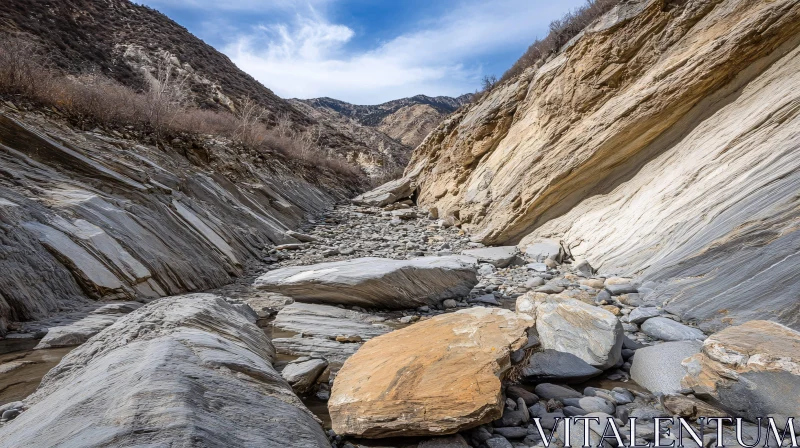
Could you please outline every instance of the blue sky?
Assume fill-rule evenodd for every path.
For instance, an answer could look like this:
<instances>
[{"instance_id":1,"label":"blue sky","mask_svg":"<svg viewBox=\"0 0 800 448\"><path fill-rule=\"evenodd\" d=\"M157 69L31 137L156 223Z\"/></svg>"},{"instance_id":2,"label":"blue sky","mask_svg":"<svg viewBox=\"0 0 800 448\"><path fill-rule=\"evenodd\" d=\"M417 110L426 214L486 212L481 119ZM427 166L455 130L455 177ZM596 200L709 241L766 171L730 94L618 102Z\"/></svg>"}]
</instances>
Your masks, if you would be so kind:
<instances>
[{"instance_id":1,"label":"blue sky","mask_svg":"<svg viewBox=\"0 0 800 448\"><path fill-rule=\"evenodd\" d=\"M357 104L374 104L417 94L454 96L475 91L486 74L501 75L536 38L546 34L549 22L581 4L585 0L394 0L227 0L140 0L136 1L157 9L185 27L191 32L227 55L240 67L282 97L309 98L327 96Z\"/></svg>"}]
</instances>

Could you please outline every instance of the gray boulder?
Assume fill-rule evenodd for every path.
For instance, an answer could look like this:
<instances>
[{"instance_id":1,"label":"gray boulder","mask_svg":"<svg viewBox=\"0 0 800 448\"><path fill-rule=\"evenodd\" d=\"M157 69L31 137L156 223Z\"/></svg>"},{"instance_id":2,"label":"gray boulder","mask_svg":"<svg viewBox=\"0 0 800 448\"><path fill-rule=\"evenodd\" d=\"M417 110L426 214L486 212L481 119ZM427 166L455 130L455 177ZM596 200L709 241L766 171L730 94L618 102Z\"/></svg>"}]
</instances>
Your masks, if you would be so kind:
<instances>
[{"instance_id":1,"label":"gray boulder","mask_svg":"<svg viewBox=\"0 0 800 448\"><path fill-rule=\"evenodd\" d=\"M541 398L547 400L551 399L562 400L566 398L580 398L584 396L581 393L569 387L548 383L543 383L535 386L535 394Z\"/></svg>"},{"instance_id":2,"label":"gray boulder","mask_svg":"<svg viewBox=\"0 0 800 448\"><path fill-rule=\"evenodd\" d=\"M377 323L377 318L368 314L326 305L303 303L294 303L283 308L276 317L273 323L275 329L297 333L306 336L316 336L335 340L338 336L358 336L364 341L391 331L391 327Z\"/></svg>"},{"instance_id":3,"label":"gray boulder","mask_svg":"<svg viewBox=\"0 0 800 448\"><path fill-rule=\"evenodd\" d=\"M545 351L535 353L530 357L528 365L522 370L522 377L526 381L534 383L545 381L555 381L567 383L574 383L581 382L598 375L602 373L602 371L590 365L575 355L554 350L543 350Z\"/></svg>"},{"instance_id":4,"label":"gray boulder","mask_svg":"<svg viewBox=\"0 0 800 448\"><path fill-rule=\"evenodd\" d=\"M251 446L282 448L287 446L315 448L330 446L319 422L294 394L288 384L273 368L274 350L268 338L251 320L220 297L208 294L195 294L158 300L122 318L71 352L45 376L38 390L26 400L26 411L0 428L0 447L41 446L70 446L93 447L122 446L186 446L209 447Z\"/></svg>"},{"instance_id":5,"label":"gray boulder","mask_svg":"<svg viewBox=\"0 0 800 448\"><path fill-rule=\"evenodd\" d=\"M339 342L325 338L315 337L302 337L298 336L287 338L276 338L272 340L277 353L285 355L296 356L309 356L315 358L321 358L326 360L330 363L335 364L337 369L363 345L360 343L345 343Z\"/></svg>"},{"instance_id":6,"label":"gray boulder","mask_svg":"<svg viewBox=\"0 0 800 448\"><path fill-rule=\"evenodd\" d=\"M621 360L622 343L624 334L621 323L614 315L604 309L592 306L575 299L566 299L550 296L536 307L536 328L543 348L573 354L590 365L602 370L612 367Z\"/></svg>"},{"instance_id":7,"label":"gray boulder","mask_svg":"<svg viewBox=\"0 0 800 448\"><path fill-rule=\"evenodd\" d=\"M704 340L706 337L702 331L685 325L668 318L660 317L654 317L645 321L641 326L642 331L653 338L660 339L666 341L697 340Z\"/></svg>"},{"instance_id":8,"label":"gray boulder","mask_svg":"<svg viewBox=\"0 0 800 448\"><path fill-rule=\"evenodd\" d=\"M629 315L628 320L629 322L637 325L642 323L651 318L660 316L661 312L658 308L654 307L638 307L633 310Z\"/></svg>"},{"instance_id":9,"label":"gray boulder","mask_svg":"<svg viewBox=\"0 0 800 448\"><path fill-rule=\"evenodd\" d=\"M464 250L462 254L478 259L479 262L484 262L489 263L498 268L504 268L512 264L518 259L517 255L519 251L516 246L498 246L496 247L489 247Z\"/></svg>"},{"instance_id":10,"label":"gray boulder","mask_svg":"<svg viewBox=\"0 0 800 448\"><path fill-rule=\"evenodd\" d=\"M386 183L370 191L364 193L352 199L352 202L357 204L381 207L411 197L416 189L414 179L410 177L403 177Z\"/></svg>"},{"instance_id":11,"label":"gray boulder","mask_svg":"<svg viewBox=\"0 0 800 448\"><path fill-rule=\"evenodd\" d=\"M356 305L367 308L394 309L406 309L429 305L437 305L442 301L449 298L468 295L472 288L477 283L475 258L461 256L446 256L442 257L425 257L406 260L399 260L370 257L305 266L298 266L278 269L264 274L255 281L256 288L285 294L297 301L351 305Z\"/></svg>"},{"instance_id":12,"label":"gray boulder","mask_svg":"<svg viewBox=\"0 0 800 448\"><path fill-rule=\"evenodd\" d=\"M686 374L686 369L680 364L683 360L700 352L702 345L699 341L678 341L674 342L668 342L638 349L635 353L630 372L631 378L638 384L655 394L674 394L682 389L681 380Z\"/></svg>"},{"instance_id":13,"label":"gray boulder","mask_svg":"<svg viewBox=\"0 0 800 448\"><path fill-rule=\"evenodd\" d=\"M328 365L327 361L320 359L312 359L307 361L290 363L285 366L281 373L282 377L288 382L297 393L305 393L310 390L320 375Z\"/></svg>"},{"instance_id":14,"label":"gray boulder","mask_svg":"<svg viewBox=\"0 0 800 448\"><path fill-rule=\"evenodd\" d=\"M470 446L462 436L458 434L452 436L440 437L426 440L421 442L418 446L418 448L469 448Z\"/></svg>"}]
</instances>

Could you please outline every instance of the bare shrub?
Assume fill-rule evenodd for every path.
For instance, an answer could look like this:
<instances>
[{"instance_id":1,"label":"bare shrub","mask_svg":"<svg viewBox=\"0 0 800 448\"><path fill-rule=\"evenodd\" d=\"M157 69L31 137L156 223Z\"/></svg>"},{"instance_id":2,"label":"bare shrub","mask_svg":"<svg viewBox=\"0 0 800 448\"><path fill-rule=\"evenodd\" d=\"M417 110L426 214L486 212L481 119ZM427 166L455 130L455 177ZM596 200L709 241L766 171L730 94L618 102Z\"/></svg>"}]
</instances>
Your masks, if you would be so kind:
<instances>
[{"instance_id":1,"label":"bare shrub","mask_svg":"<svg viewBox=\"0 0 800 448\"><path fill-rule=\"evenodd\" d=\"M56 108L81 127L99 126L135 126L142 130L152 132L159 141L167 134L176 132L224 136L251 149L271 149L287 158L295 160L309 167L331 170L340 175L355 179L363 178L364 173L360 168L322 147L321 142L323 131L321 126L311 126L302 131L296 130L289 115L285 112L277 117L275 126L269 130L264 122L268 113L254 100L247 98L241 102L236 114L206 110L186 106L188 76L170 63L168 53L159 61L146 92L138 93L103 75L92 73L79 76L67 76L50 68L46 59L35 45L20 38L0 36L0 95L16 95L37 105Z\"/></svg>"},{"instance_id":2,"label":"bare shrub","mask_svg":"<svg viewBox=\"0 0 800 448\"><path fill-rule=\"evenodd\" d=\"M220 112L195 108L188 108L180 113L176 114L171 123L171 129L175 131L211 135L219 135L233 138L235 129L240 125L235 116L227 112Z\"/></svg>"},{"instance_id":3,"label":"bare shrub","mask_svg":"<svg viewBox=\"0 0 800 448\"><path fill-rule=\"evenodd\" d=\"M32 95L39 91L48 83L51 76L46 58L34 43L14 36L0 36L0 93Z\"/></svg>"},{"instance_id":4,"label":"bare shrub","mask_svg":"<svg viewBox=\"0 0 800 448\"><path fill-rule=\"evenodd\" d=\"M525 69L532 66L556 52L571 39L576 36L593 21L616 6L622 0L587 0L584 5L568 13L560 19L553 21L550 25L548 35L542 39L537 39L515 63L500 78L501 83L521 74Z\"/></svg>"},{"instance_id":5,"label":"bare shrub","mask_svg":"<svg viewBox=\"0 0 800 448\"><path fill-rule=\"evenodd\" d=\"M170 61L171 57L170 53L166 53L158 60L154 75L149 79L149 88L145 95L146 101L145 114L158 139L168 129L178 113L185 109L187 97L187 85L188 75L180 72Z\"/></svg>"},{"instance_id":6,"label":"bare shrub","mask_svg":"<svg viewBox=\"0 0 800 448\"><path fill-rule=\"evenodd\" d=\"M267 135L267 130L262 121L267 115L267 111L251 98L245 98L240 104L236 112L237 124L233 137L236 140L240 142L247 147L253 148L263 143Z\"/></svg>"},{"instance_id":7,"label":"bare shrub","mask_svg":"<svg viewBox=\"0 0 800 448\"><path fill-rule=\"evenodd\" d=\"M39 94L39 99L45 103L51 103L74 118L82 122L91 122L106 125L122 125L141 122L144 118L142 111L143 104L141 96L130 89L106 77L94 74L72 78L65 77L52 83L52 88Z\"/></svg>"}]
</instances>

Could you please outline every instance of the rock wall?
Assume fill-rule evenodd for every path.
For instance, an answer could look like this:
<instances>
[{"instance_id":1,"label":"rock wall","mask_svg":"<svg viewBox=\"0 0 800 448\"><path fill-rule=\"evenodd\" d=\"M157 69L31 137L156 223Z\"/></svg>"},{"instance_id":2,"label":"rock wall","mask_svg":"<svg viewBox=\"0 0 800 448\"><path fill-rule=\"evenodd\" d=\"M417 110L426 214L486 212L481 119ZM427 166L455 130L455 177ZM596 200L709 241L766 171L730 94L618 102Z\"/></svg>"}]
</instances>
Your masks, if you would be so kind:
<instances>
[{"instance_id":1,"label":"rock wall","mask_svg":"<svg viewBox=\"0 0 800 448\"><path fill-rule=\"evenodd\" d=\"M440 213L454 213L476 239L486 243L529 243L541 238L562 238L576 256L584 256L602 272L636 274L655 290L647 299L706 327L714 328L755 318L776 320L798 329L800 278L796 268L800 244L798 196L800 189L800 79L800 3L795 1L753 2L744 0L650 1L625 2L594 23L547 62L498 87L480 101L446 120L414 153L407 172L418 171L419 204L439 207Z\"/></svg>"},{"instance_id":2,"label":"rock wall","mask_svg":"<svg viewBox=\"0 0 800 448\"><path fill-rule=\"evenodd\" d=\"M252 446L282 448L287 446L309 448L330 446L319 422L294 393L287 382L271 367L276 353L265 333L254 324L255 317L239 311L220 297L208 294L195 294L156 301L124 317L69 354L45 376L36 392L25 400L23 414L0 428L0 447L41 446L174 446L211 447Z\"/></svg>"},{"instance_id":3,"label":"rock wall","mask_svg":"<svg viewBox=\"0 0 800 448\"><path fill-rule=\"evenodd\" d=\"M92 299L146 299L218 287L242 274L247 265L267 255L264 250L273 244L297 242L285 232L351 193L338 179L317 172L312 183L275 157L241 156L223 141L177 142L162 149L95 132L78 132L34 113L23 119L0 114L0 273L0 336L7 330L8 322L43 318L55 311L66 310Z\"/></svg>"}]
</instances>

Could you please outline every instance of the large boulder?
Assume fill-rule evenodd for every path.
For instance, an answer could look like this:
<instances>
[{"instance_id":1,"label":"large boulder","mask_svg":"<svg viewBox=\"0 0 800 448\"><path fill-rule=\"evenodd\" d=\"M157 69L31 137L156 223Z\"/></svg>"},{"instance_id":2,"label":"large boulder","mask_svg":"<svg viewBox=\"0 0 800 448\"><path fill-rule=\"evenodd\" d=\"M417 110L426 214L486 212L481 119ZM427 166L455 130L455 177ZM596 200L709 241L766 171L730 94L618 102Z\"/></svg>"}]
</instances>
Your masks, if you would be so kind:
<instances>
[{"instance_id":1,"label":"large boulder","mask_svg":"<svg viewBox=\"0 0 800 448\"><path fill-rule=\"evenodd\" d=\"M464 250L462 254L475 258L482 262L486 262L491 264L498 268L503 268L507 267L518 260L518 255L519 251L516 246L498 246L496 247L489 247Z\"/></svg>"},{"instance_id":2,"label":"large boulder","mask_svg":"<svg viewBox=\"0 0 800 448\"><path fill-rule=\"evenodd\" d=\"M722 405L734 414L752 420L772 414L796 416L800 410L800 357L800 332L771 321L749 321L742 325L729 327L708 337L703 344L702 351L683 362L688 371L683 380L683 385L692 389L699 394L707 394L718 400Z\"/></svg>"},{"instance_id":3,"label":"large boulder","mask_svg":"<svg viewBox=\"0 0 800 448\"><path fill-rule=\"evenodd\" d=\"M635 353L630 371L632 379L638 384L655 394L674 394L683 389L681 382L686 373L686 369L681 364L683 360L699 353L703 343L697 341L676 341L662 343L647 347L639 348Z\"/></svg>"},{"instance_id":4,"label":"large boulder","mask_svg":"<svg viewBox=\"0 0 800 448\"><path fill-rule=\"evenodd\" d=\"M389 204L411 197L417 189L413 178L409 177L403 177L386 183L370 191L364 193L352 199L352 202L357 204L382 207Z\"/></svg>"},{"instance_id":5,"label":"large boulder","mask_svg":"<svg viewBox=\"0 0 800 448\"><path fill-rule=\"evenodd\" d=\"M543 348L574 355L590 365L602 370L612 367L621 360L622 343L624 334L621 322L610 312L598 307L592 306L575 299L570 299L557 296L548 296L544 298L540 295L530 293L517 301L517 311L536 315L536 328Z\"/></svg>"},{"instance_id":6,"label":"large boulder","mask_svg":"<svg viewBox=\"0 0 800 448\"><path fill-rule=\"evenodd\" d=\"M370 308L391 309L405 309L438 304L445 299L468 295L472 287L477 283L475 258L462 256L424 257L407 260L399 260L370 257L305 266L287 267L268 272L257 279L255 284L257 288L284 294L298 301L352 305Z\"/></svg>"},{"instance_id":7,"label":"large boulder","mask_svg":"<svg viewBox=\"0 0 800 448\"><path fill-rule=\"evenodd\" d=\"M511 366L510 353L522 347L529 340L526 331L533 323L533 318L502 309L477 307L435 317L370 340L344 364L337 376L328 405L334 430L337 434L376 438L396 436L425 436L450 434L497 419L501 416L504 402L501 390L501 379Z\"/></svg>"},{"instance_id":8,"label":"large boulder","mask_svg":"<svg viewBox=\"0 0 800 448\"><path fill-rule=\"evenodd\" d=\"M316 448L330 446L321 426L272 366L274 351L268 338L249 318L219 297L207 293L161 299L123 317L71 352L45 376L38 390L25 401L26 411L0 428L0 447L43 446L70 446L93 447L120 446L192 446L211 447L252 446L282 448L287 446Z\"/></svg>"}]
</instances>

